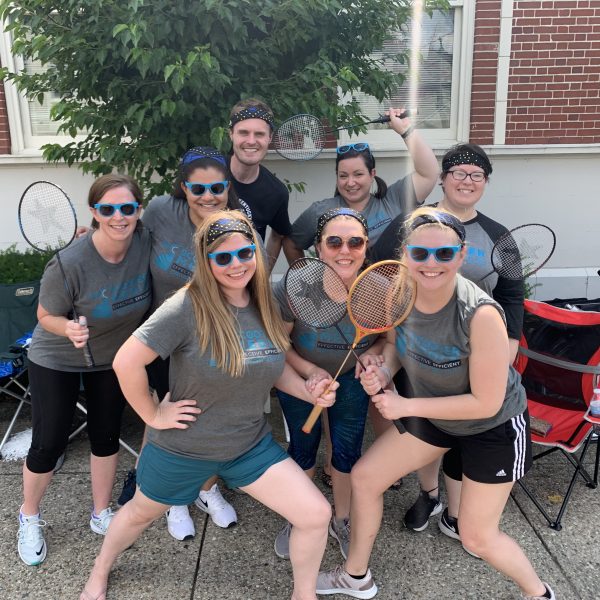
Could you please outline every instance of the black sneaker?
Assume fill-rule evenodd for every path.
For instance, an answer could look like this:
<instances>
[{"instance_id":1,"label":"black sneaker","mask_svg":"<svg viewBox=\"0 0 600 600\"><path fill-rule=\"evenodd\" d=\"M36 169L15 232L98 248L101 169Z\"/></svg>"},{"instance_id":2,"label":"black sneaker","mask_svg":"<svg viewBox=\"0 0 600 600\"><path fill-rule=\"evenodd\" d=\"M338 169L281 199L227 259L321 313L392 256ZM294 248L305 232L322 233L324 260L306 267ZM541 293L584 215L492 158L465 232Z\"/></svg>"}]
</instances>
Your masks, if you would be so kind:
<instances>
[{"instance_id":1,"label":"black sneaker","mask_svg":"<svg viewBox=\"0 0 600 600\"><path fill-rule=\"evenodd\" d=\"M117 505L121 507L133 498L136 490L136 469L131 469L133 470L128 471L127 475L125 479L121 493L117 501Z\"/></svg>"},{"instance_id":2,"label":"black sneaker","mask_svg":"<svg viewBox=\"0 0 600 600\"><path fill-rule=\"evenodd\" d=\"M443 506L438 498L431 498L426 491L421 490L416 501L410 509L405 513L404 522L406 527L415 531L422 531L427 528L429 521L429 517L439 514Z\"/></svg>"},{"instance_id":3,"label":"black sneaker","mask_svg":"<svg viewBox=\"0 0 600 600\"><path fill-rule=\"evenodd\" d=\"M456 518L449 516L447 507L443 512L439 522L439 528L442 533L451 538L460 541L460 537L458 525L458 521ZM481 558L474 553L463 546L463 549L472 556L476 558Z\"/></svg>"}]
</instances>

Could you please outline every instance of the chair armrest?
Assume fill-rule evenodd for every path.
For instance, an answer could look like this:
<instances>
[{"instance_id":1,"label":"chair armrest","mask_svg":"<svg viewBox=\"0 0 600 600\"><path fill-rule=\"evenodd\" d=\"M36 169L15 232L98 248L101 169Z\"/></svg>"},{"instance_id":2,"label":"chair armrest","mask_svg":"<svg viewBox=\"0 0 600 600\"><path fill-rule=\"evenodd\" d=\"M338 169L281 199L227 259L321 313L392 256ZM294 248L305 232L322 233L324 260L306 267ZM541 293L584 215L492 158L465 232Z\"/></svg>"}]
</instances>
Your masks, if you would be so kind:
<instances>
[{"instance_id":1,"label":"chair armrest","mask_svg":"<svg viewBox=\"0 0 600 600\"><path fill-rule=\"evenodd\" d=\"M600 365L585 365L571 361L562 360L554 357L537 352L521 346L519 346L518 352L527 357L546 364L567 370L582 373L600 375Z\"/></svg>"}]
</instances>

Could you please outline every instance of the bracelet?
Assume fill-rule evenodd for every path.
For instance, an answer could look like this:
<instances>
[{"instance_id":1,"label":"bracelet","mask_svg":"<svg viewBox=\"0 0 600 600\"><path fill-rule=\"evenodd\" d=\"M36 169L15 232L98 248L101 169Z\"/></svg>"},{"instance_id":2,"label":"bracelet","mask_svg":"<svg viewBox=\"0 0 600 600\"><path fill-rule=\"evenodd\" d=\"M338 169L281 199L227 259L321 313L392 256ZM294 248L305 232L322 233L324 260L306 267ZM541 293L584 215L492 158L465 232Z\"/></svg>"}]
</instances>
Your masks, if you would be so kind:
<instances>
[{"instance_id":1,"label":"bracelet","mask_svg":"<svg viewBox=\"0 0 600 600\"><path fill-rule=\"evenodd\" d=\"M413 125L410 125L404 132L400 134L403 139L407 139L415 129Z\"/></svg>"},{"instance_id":2,"label":"bracelet","mask_svg":"<svg viewBox=\"0 0 600 600\"><path fill-rule=\"evenodd\" d=\"M384 387L390 384L393 378L390 369L385 365L381 365L383 366L379 367L381 371L385 374L388 380Z\"/></svg>"}]
</instances>

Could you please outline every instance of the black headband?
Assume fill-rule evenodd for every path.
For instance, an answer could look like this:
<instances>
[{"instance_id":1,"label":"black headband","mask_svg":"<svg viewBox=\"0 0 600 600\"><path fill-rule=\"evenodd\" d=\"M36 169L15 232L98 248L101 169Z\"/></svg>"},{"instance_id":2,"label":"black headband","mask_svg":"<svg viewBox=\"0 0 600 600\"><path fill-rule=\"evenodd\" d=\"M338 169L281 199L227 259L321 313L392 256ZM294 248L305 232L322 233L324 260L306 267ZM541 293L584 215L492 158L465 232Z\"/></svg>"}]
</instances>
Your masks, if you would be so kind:
<instances>
[{"instance_id":1,"label":"black headband","mask_svg":"<svg viewBox=\"0 0 600 600\"><path fill-rule=\"evenodd\" d=\"M246 236L250 239L253 239L252 228L245 222L241 220L230 218L223 218L218 220L210 226L207 235L207 241L209 245L211 244L221 236L228 233L238 232Z\"/></svg>"},{"instance_id":2,"label":"black headband","mask_svg":"<svg viewBox=\"0 0 600 600\"><path fill-rule=\"evenodd\" d=\"M217 149L210 147L194 147L187 151L182 157L180 163L180 168L191 162L198 159L207 158L214 160L222 165L226 167L227 163L225 158Z\"/></svg>"},{"instance_id":3,"label":"black headband","mask_svg":"<svg viewBox=\"0 0 600 600\"><path fill-rule=\"evenodd\" d=\"M333 219L342 215L351 217L357 220L361 224L368 236L368 224L364 216L359 212L351 208L343 207L328 210L318 218L316 234L315 238L318 242L321 238L322 232L327 223Z\"/></svg>"},{"instance_id":4,"label":"black headband","mask_svg":"<svg viewBox=\"0 0 600 600\"><path fill-rule=\"evenodd\" d=\"M466 147L460 147L453 151L448 152L442 161L442 172L447 173L452 166L467 164L480 167L484 172L487 178L492 172L492 167L491 163L487 157L476 152Z\"/></svg>"},{"instance_id":5,"label":"black headband","mask_svg":"<svg viewBox=\"0 0 600 600\"><path fill-rule=\"evenodd\" d=\"M413 231L422 226L428 224L435 224L437 223L445 225L455 231L462 243L464 243L466 236L466 232L464 226L461 221L449 213L435 211L430 214L423 214L416 217L409 225L409 231Z\"/></svg>"},{"instance_id":6,"label":"black headband","mask_svg":"<svg viewBox=\"0 0 600 600\"><path fill-rule=\"evenodd\" d=\"M239 111L230 117L229 127L232 128L237 123L243 120L250 119L260 119L266 122L272 130L274 127L273 115L269 111L257 106L250 106Z\"/></svg>"}]
</instances>

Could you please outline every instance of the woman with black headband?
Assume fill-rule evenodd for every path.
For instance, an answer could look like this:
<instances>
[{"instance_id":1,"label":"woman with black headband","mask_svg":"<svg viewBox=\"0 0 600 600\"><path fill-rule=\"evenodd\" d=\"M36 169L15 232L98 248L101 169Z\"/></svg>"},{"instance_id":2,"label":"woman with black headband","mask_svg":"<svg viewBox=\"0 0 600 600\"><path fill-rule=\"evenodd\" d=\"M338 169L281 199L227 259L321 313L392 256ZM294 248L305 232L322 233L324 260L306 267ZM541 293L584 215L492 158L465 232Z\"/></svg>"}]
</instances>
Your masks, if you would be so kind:
<instances>
[{"instance_id":1,"label":"woman with black headband","mask_svg":"<svg viewBox=\"0 0 600 600\"><path fill-rule=\"evenodd\" d=\"M231 487L238 487L291 522L290 555L294 580L292 600L315 600L316 578L326 542L331 509L326 499L293 460L274 441L264 413L264 399L273 385L313 405L332 406L336 393L326 391L332 379L320 381L309 394L304 381L284 360L290 342L272 295L264 253L257 252L258 236L247 217L241 214L219 211L205 218L194 238L196 265L191 281L167 300L121 347L113 364L126 399L149 427L149 439L141 454L138 473L138 488L133 498L116 514L80 600L105 600L109 573L114 562L169 505L185 505L195 500L204 481L218 474ZM158 357L170 356L171 396L157 405L149 394L145 367Z\"/></svg>"},{"instance_id":2,"label":"woman with black headband","mask_svg":"<svg viewBox=\"0 0 600 600\"><path fill-rule=\"evenodd\" d=\"M330 526L330 535L338 541L342 556L346 556L349 542L350 474L352 467L360 458L369 399L355 375L355 356L351 355L342 374L338 378L339 386L336 404L327 411L332 450L331 467L332 485L335 511ZM332 377L347 356L348 341L355 338L355 329L347 314L337 325L319 329L311 328L297 319L289 307L285 287L285 281L281 280L274 289L293 348L288 353L288 361L308 381ZM350 208L335 208L319 217L315 242L319 258L332 268L349 290L364 265L368 241L368 225L362 214ZM314 474L322 427L320 418L308 435L301 430L312 408L301 400L278 389L279 401L288 426L290 435L289 454L312 479ZM275 553L282 558L289 558L290 523L286 523L275 540ZM361 339L355 352L360 355L373 346L379 336L371 335Z\"/></svg>"},{"instance_id":3,"label":"woman with black headband","mask_svg":"<svg viewBox=\"0 0 600 600\"><path fill-rule=\"evenodd\" d=\"M522 281L508 279L494 272L483 279L490 271L492 247L497 240L508 231L505 227L481 213L476 208L484 192L492 171L492 165L485 151L475 144L459 144L448 150L442 160L441 184L444 196L437 206L456 216L463 224L466 234L466 255L460 271L461 275L473 281L489 295L500 304L505 313L509 340L509 363L513 362L516 356L523 320L524 287ZM438 491L439 460L418 471L421 491L414 505L407 512L404 519L406 527L421 532L427 527L430 516L438 514L442 509ZM460 540L458 524L458 512L460 501L460 482L462 478L462 468L459 452L452 450L443 457L443 469L449 506L443 511L439 524L440 530L449 537Z\"/></svg>"},{"instance_id":4,"label":"woman with black headband","mask_svg":"<svg viewBox=\"0 0 600 600\"><path fill-rule=\"evenodd\" d=\"M345 594L359 598L372 598L378 592L369 569L370 554L381 523L383 507L383 493L393 481L442 456L451 448L458 448L463 462L463 481L460 518L462 544L518 584L523 598L530 600L555 599L552 589L541 581L519 545L498 528L501 516L515 481L523 477L532 464L526 396L518 373L509 363L509 344L502 308L475 284L458 274L466 254L466 231L461 221L449 213L428 206L415 211L407 221L402 260L416 284L416 300L412 312L404 322L389 334L383 353L387 369L370 365L361 376L364 388L381 414L396 424L376 440L352 470L351 540L348 557L344 565L318 575L317 594ZM405 369L413 390L409 398L389 390L379 394L380 387L390 386L389 370L395 372L401 367Z\"/></svg>"},{"instance_id":5,"label":"woman with black headband","mask_svg":"<svg viewBox=\"0 0 600 600\"><path fill-rule=\"evenodd\" d=\"M153 292L153 312L177 290L187 283L192 275L195 263L193 237L197 228L214 212L228 208L234 210L244 210L231 183L231 178L225 157L214 148L206 147L193 147L182 156L171 194L153 198L143 213L142 221L152 234L152 246L150 264ZM197 508L209 514L217 526L226 528L238 522L235 510L222 496L215 479L206 482L196 501ZM195 528L186 506L174 506L166 513L168 530L175 539L184 540L194 536ZM161 401L169 391L169 360L158 358L148 367L151 384ZM135 468L128 473L118 504L123 506L135 493L136 473Z\"/></svg>"},{"instance_id":6,"label":"woman with black headband","mask_svg":"<svg viewBox=\"0 0 600 600\"><path fill-rule=\"evenodd\" d=\"M292 234L284 243L287 257L300 257L314 242L318 219L322 214L334 208L349 207L361 212L367 220L371 245L375 243L396 216L404 215L425 200L434 187L439 171L437 160L431 149L411 123L410 118L399 119L400 109L391 109L389 126L403 139L414 166L414 172L400 179L388 187L384 181L376 175L375 158L368 143L360 142L339 146L336 151L336 187L333 197L315 202L302 213L294 223ZM377 189L372 192L373 184Z\"/></svg>"}]
</instances>

